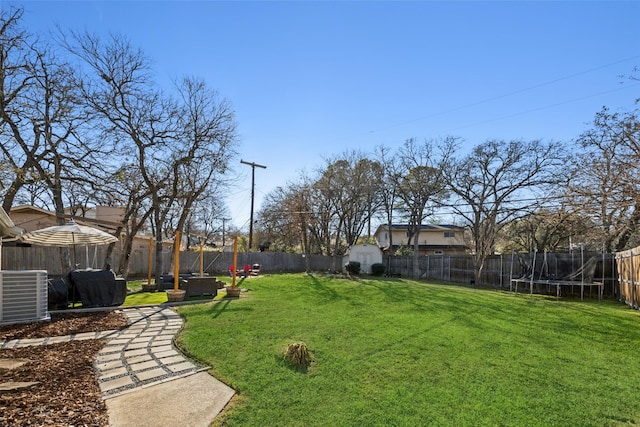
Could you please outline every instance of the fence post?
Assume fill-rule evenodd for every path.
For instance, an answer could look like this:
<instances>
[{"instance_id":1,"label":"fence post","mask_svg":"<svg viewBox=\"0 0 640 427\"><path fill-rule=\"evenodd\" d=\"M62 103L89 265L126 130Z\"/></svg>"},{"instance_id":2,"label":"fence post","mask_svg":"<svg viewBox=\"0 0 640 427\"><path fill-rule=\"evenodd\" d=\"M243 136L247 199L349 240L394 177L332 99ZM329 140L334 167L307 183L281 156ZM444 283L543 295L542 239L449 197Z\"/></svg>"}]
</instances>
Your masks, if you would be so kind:
<instances>
[{"instance_id":1,"label":"fence post","mask_svg":"<svg viewBox=\"0 0 640 427\"><path fill-rule=\"evenodd\" d=\"M616 277L619 277L617 268L616 267L616 257L615 255L611 257L611 262L612 282L612 296L615 297L616 295Z\"/></svg>"},{"instance_id":2,"label":"fence post","mask_svg":"<svg viewBox=\"0 0 640 427\"><path fill-rule=\"evenodd\" d=\"M514 256L514 249L512 249L511 260L510 271L509 290L511 293L512 289L513 272Z\"/></svg>"},{"instance_id":3,"label":"fence post","mask_svg":"<svg viewBox=\"0 0 640 427\"><path fill-rule=\"evenodd\" d=\"M530 293L532 296L533 292L533 287L535 272L536 260L537 252L537 248L538 247L534 248L534 254L533 258L531 275L530 284Z\"/></svg>"},{"instance_id":4,"label":"fence post","mask_svg":"<svg viewBox=\"0 0 640 427\"><path fill-rule=\"evenodd\" d=\"M583 300L584 292L584 245L581 244L581 300Z\"/></svg>"},{"instance_id":5,"label":"fence post","mask_svg":"<svg viewBox=\"0 0 640 427\"><path fill-rule=\"evenodd\" d=\"M605 255L605 251L606 249L604 244L603 243L602 254L602 287L601 285L600 290L599 299L601 300L603 296L605 284L605 268L606 264Z\"/></svg>"},{"instance_id":6,"label":"fence post","mask_svg":"<svg viewBox=\"0 0 640 427\"><path fill-rule=\"evenodd\" d=\"M635 308L635 294L634 296L635 288L635 283L634 258L633 249L631 249L630 252L630 290L631 296L630 294L631 299L630 303L631 307Z\"/></svg>"}]
</instances>

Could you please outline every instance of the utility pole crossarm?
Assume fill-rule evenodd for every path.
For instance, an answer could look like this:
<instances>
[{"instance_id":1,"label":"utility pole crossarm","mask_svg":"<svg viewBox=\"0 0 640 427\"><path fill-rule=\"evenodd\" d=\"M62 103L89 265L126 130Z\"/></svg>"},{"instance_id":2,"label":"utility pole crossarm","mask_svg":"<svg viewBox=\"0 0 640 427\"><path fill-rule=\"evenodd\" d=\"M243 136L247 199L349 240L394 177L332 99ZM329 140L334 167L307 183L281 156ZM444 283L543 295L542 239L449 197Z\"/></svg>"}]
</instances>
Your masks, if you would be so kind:
<instances>
[{"instance_id":1,"label":"utility pole crossarm","mask_svg":"<svg viewBox=\"0 0 640 427\"><path fill-rule=\"evenodd\" d=\"M266 169L268 167L263 165L262 165L252 162L247 162L241 159L240 162L240 163L245 164L251 166L252 166L252 168L258 167Z\"/></svg>"},{"instance_id":2,"label":"utility pole crossarm","mask_svg":"<svg viewBox=\"0 0 640 427\"><path fill-rule=\"evenodd\" d=\"M250 219L249 242L249 253L252 248L253 226L254 199L255 191L255 168L258 167L266 169L266 166L262 165L252 162L247 162L241 159L239 163L248 165L252 167L252 173L251 196L251 204Z\"/></svg>"}]
</instances>

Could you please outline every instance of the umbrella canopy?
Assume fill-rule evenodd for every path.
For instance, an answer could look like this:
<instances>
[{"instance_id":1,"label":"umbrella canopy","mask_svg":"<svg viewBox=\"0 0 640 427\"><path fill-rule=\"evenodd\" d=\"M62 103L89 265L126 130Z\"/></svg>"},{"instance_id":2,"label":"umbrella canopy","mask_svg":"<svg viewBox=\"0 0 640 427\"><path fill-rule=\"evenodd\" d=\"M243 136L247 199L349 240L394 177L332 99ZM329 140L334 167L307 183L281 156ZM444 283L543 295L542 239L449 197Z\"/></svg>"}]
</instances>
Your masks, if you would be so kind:
<instances>
[{"instance_id":1,"label":"umbrella canopy","mask_svg":"<svg viewBox=\"0 0 640 427\"><path fill-rule=\"evenodd\" d=\"M119 241L116 237L103 231L91 227L79 225L72 221L70 221L64 225L54 226L38 230L22 235L21 239L27 243L45 246L64 246L87 245L109 244Z\"/></svg>"},{"instance_id":2,"label":"umbrella canopy","mask_svg":"<svg viewBox=\"0 0 640 427\"><path fill-rule=\"evenodd\" d=\"M25 231L20 228L15 226L15 225L11 219L7 214L1 206L0 208L0 239L5 237L14 238L20 235Z\"/></svg>"}]
</instances>

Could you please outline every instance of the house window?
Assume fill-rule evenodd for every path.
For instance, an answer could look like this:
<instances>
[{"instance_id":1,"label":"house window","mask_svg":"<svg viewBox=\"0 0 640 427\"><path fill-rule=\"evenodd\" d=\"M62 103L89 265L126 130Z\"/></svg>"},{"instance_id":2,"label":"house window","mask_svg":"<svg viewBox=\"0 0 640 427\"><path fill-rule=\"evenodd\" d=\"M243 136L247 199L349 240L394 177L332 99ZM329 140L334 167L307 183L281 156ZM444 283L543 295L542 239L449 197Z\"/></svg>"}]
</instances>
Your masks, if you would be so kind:
<instances>
[{"instance_id":1,"label":"house window","mask_svg":"<svg viewBox=\"0 0 640 427\"><path fill-rule=\"evenodd\" d=\"M443 251L441 250L435 250L434 253L434 255L443 255Z\"/></svg>"},{"instance_id":2,"label":"house window","mask_svg":"<svg viewBox=\"0 0 640 427\"><path fill-rule=\"evenodd\" d=\"M447 238L454 238L455 236L455 232L451 231L445 231L444 233L444 237Z\"/></svg>"}]
</instances>

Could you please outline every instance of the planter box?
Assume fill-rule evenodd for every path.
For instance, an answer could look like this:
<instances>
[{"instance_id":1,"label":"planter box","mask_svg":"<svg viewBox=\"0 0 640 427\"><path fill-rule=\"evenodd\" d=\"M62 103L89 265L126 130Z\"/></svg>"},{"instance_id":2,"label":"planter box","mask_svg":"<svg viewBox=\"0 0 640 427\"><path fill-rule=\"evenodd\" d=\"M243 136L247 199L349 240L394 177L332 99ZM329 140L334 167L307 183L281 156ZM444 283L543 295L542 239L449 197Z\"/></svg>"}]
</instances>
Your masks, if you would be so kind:
<instances>
[{"instance_id":1,"label":"planter box","mask_svg":"<svg viewBox=\"0 0 640 427\"><path fill-rule=\"evenodd\" d=\"M179 302L184 300L186 292L183 290L173 291L175 290L167 290L166 292L168 300L168 302Z\"/></svg>"},{"instance_id":2,"label":"planter box","mask_svg":"<svg viewBox=\"0 0 640 427\"><path fill-rule=\"evenodd\" d=\"M239 297L240 293L240 288L238 287L232 288L234 287L228 286L227 285L226 290L227 297Z\"/></svg>"}]
</instances>

